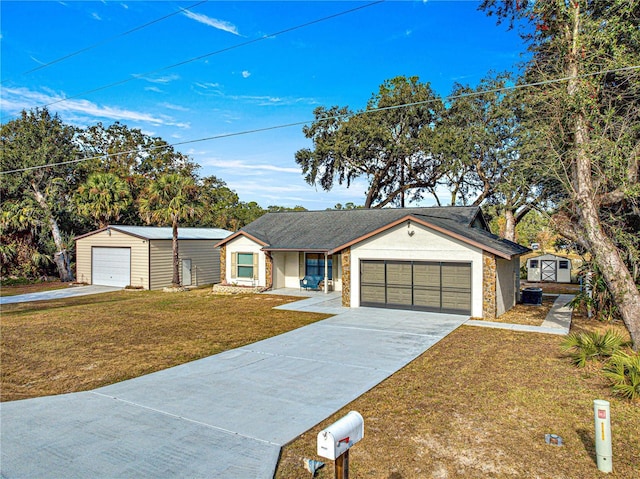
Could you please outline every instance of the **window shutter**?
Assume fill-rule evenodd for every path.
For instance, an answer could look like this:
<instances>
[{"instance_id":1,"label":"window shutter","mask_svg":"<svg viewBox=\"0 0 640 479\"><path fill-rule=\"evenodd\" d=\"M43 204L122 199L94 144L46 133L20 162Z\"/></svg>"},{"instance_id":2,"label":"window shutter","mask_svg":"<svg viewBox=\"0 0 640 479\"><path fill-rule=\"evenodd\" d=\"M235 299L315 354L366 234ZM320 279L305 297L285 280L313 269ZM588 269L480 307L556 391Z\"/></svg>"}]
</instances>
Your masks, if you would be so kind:
<instances>
[{"instance_id":1,"label":"window shutter","mask_svg":"<svg viewBox=\"0 0 640 479\"><path fill-rule=\"evenodd\" d=\"M253 253L253 279L256 280L258 279L258 255L257 253Z\"/></svg>"},{"instance_id":2,"label":"window shutter","mask_svg":"<svg viewBox=\"0 0 640 479\"><path fill-rule=\"evenodd\" d=\"M238 253L235 252L231 253L231 270L230 277L234 280L237 276L237 254Z\"/></svg>"}]
</instances>

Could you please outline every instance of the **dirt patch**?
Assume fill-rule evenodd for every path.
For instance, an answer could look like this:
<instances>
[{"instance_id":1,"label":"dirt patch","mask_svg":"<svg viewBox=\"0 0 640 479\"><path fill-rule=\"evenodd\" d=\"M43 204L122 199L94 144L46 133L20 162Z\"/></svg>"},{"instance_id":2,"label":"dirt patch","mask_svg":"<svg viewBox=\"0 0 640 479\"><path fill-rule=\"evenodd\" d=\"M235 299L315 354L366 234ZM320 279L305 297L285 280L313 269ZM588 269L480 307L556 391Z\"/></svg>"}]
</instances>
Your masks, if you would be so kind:
<instances>
[{"instance_id":1,"label":"dirt patch","mask_svg":"<svg viewBox=\"0 0 640 479\"><path fill-rule=\"evenodd\" d=\"M552 294L577 294L580 290L580 284L562 283L534 282L525 282L527 281L521 283L521 289L528 287L541 288L543 291L543 293Z\"/></svg>"},{"instance_id":2,"label":"dirt patch","mask_svg":"<svg viewBox=\"0 0 640 479\"><path fill-rule=\"evenodd\" d=\"M0 296L4 297L17 295L34 293L53 290L62 289L70 287L71 283L65 283L58 281L47 281L35 283L20 285L4 286L0 287Z\"/></svg>"},{"instance_id":3,"label":"dirt patch","mask_svg":"<svg viewBox=\"0 0 640 479\"><path fill-rule=\"evenodd\" d=\"M490 321L511 324L518 324L525 325L540 326L545 319L552 306L557 298L557 295L543 295L542 301L542 305L534 305L518 304L508 311L499 317ZM474 320L482 320L482 318L471 318Z\"/></svg>"}]
</instances>

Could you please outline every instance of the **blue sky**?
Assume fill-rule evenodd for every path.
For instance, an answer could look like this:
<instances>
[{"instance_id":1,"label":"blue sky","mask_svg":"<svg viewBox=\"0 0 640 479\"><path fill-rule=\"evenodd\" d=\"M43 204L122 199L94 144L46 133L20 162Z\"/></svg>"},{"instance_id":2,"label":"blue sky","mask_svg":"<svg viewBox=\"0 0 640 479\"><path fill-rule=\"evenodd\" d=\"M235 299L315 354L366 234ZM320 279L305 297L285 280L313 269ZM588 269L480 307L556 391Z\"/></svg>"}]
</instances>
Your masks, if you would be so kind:
<instances>
[{"instance_id":1,"label":"blue sky","mask_svg":"<svg viewBox=\"0 0 640 479\"><path fill-rule=\"evenodd\" d=\"M183 1L1 1L1 114L3 124L16 116L20 111L49 104L64 98L74 97L47 107L68 123L82 127L101 122L106 125L117 121L173 143L312 120L314 107L338 105L361 109L383 81L399 75L417 76L444 97L456 82L474 86L490 71L516 70L525 48L515 31L509 31L477 10L478 1L389 1L369 6L369 2L315 1L207 1L182 12L200 0ZM348 189L338 186L328 193L305 183L293 156L298 149L312 146L302 133L302 125L280 129L182 145L176 148L201 165L200 176L217 175L239 194L241 201L255 201L264 207L301 205L309 209L323 209L350 202L363 205L365 186L361 180ZM272 37L263 37L365 5L366 7ZM85 51L29 73L25 73L68 54L97 45ZM180 12L128 34L123 33L176 12ZM201 59L172 68L166 68L197 57Z\"/></svg>"}]
</instances>

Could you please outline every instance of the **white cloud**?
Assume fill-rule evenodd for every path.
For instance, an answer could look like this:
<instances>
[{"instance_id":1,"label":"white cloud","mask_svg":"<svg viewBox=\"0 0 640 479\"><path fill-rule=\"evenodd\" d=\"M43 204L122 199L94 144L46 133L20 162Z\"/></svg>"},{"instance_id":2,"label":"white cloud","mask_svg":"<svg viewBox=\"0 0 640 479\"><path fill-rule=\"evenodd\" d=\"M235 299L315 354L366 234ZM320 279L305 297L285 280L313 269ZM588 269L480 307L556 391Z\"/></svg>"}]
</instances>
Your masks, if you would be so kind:
<instances>
[{"instance_id":1,"label":"white cloud","mask_svg":"<svg viewBox=\"0 0 640 479\"><path fill-rule=\"evenodd\" d=\"M151 86L143 88L146 91L150 91L158 93L164 93L164 91L159 88L155 86Z\"/></svg>"},{"instance_id":2,"label":"white cloud","mask_svg":"<svg viewBox=\"0 0 640 479\"><path fill-rule=\"evenodd\" d=\"M181 13L187 17L198 22L214 28L220 30L228 32L240 36L236 26L229 22L222 20L217 19L200 14L195 13L186 10Z\"/></svg>"},{"instance_id":3,"label":"white cloud","mask_svg":"<svg viewBox=\"0 0 640 479\"><path fill-rule=\"evenodd\" d=\"M124 108L101 105L86 100L78 99L64 100L64 94L47 90L43 92L33 91L26 88L3 88L0 100L0 106L3 111L14 115L18 114L24 109L31 109L39 105L50 105L56 112L65 113L77 121L85 121L89 122L102 119L143 123L148 123L155 126L173 126L185 129L189 129L191 124L177 121L170 116L162 115L154 115L149 113L131 110Z\"/></svg>"},{"instance_id":4,"label":"white cloud","mask_svg":"<svg viewBox=\"0 0 640 479\"><path fill-rule=\"evenodd\" d=\"M159 106L172 110L177 111L185 112L190 111L190 109L182 106L165 102L159 104Z\"/></svg>"},{"instance_id":5,"label":"white cloud","mask_svg":"<svg viewBox=\"0 0 640 479\"><path fill-rule=\"evenodd\" d=\"M205 165L226 169L230 169L236 171L240 169L254 171L258 174L265 171L272 172L287 173L300 174L301 170L299 168L285 167L267 164L257 164L245 162L238 160L227 160L217 159L212 159L204 160Z\"/></svg>"},{"instance_id":6,"label":"white cloud","mask_svg":"<svg viewBox=\"0 0 640 479\"><path fill-rule=\"evenodd\" d=\"M99 21L103 19L99 16L99 14L95 12L94 12L90 15L96 20L100 20Z\"/></svg>"},{"instance_id":7,"label":"white cloud","mask_svg":"<svg viewBox=\"0 0 640 479\"><path fill-rule=\"evenodd\" d=\"M205 82L196 82L193 84L201 90L208 91L212 91L219 92L220 85L219 83Z\"/></svg>"},{"instance_id":8,"label":"white cloud","mask_svg":"<svg viewBox=\"0 0 640 479\"><path fill-rule=\"evenodd\" d=\"M159 77L147 77L140 74L133 74L134 77L145 80L152 83L167 84L173 81L180 79L180 76L176 74L170 74L165 76Z\"/></svg>"},{"instance_id":9,"label":"white cloud","mask_svg":"<svg viewBox=\"0 0 640 479\"><path fill-rule=\"evenodd\" d=\"M243 78L247 78L251 76L251 74L248 70L244 70L242 73Z\"/></svg>"}]
</instances>

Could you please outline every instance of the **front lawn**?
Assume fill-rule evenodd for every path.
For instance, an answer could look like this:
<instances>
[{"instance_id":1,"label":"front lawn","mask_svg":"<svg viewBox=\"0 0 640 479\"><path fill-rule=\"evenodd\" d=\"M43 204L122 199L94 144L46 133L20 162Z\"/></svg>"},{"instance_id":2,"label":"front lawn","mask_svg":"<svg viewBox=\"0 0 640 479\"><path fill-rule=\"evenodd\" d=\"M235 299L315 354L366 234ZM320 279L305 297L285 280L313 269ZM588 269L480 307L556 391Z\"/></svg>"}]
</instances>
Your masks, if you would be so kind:
<instances>
[{"instance_id":1,"label":"front lawn","mask_svg":"<svg viewBox=\"0 0 640 479\"><path fill-rule=\"evenodd\" d=\"M365 438L350 451L350 478L355 479L415 479L524 478L587 479L604 477L595 464L593 399L604 399L611 402L614 473L605 477L624 479L640 476L640 405L612 397L606 382L593 365L581 370L574 367L559 351L561 336L462 326L406 367L285 447L282 453L276 479L309 477L302 467L302 458L311 458L328 463L316 477L328 479L333 477L333 463L316 455L317 433L353 409L360 412L365 420ZM560 434L565 444L561 447L546 445L545 434ZM594 327L579 325L581 329Z\"/></svg>"},{"instance_id":2,"label":"front lawn","mask_svg":"<svg viewBox=\"0 0 640 479\"><path fill-rule=\"evenodd\" d=\"M529 477L562 479L599 478L594 453L593 398L611 401L614 458L612 479L637 477L640 452L640 406L614 397L595 364L578 370L560 352L561 336L463 326L397 373L283 449L276 479L310 477L302 466L302 457L320 459L316 454L316 433L351 410L358 410L365 418L365 439L351 450L351 479L365 478L396 479L512 478ZM273 306L300 299L269 295L215 296L207 289L181 293L127 291L54 301L2 306L0 345L2 357L1 384L3 401L89 389L140 375L234 348L317 321L326 315L273 310ZM581 318L574 320L573 330L602 329L603 324ZM541 322L546 312L544 307L527 308L530 321ZM548 446L543 439L548 432L562 436L565 446ZM334 477L331 463L317 475L320 479ZM334 387L312 383L309 387Z\"/></svg>"},{"instance_id":3,"label":"front lawn","mask_svg":"<svg viewBox=\"0 0 640 479\"><path fill-rule=\"evenodd\" d=\"M327 317L326 315L274 310L274 306L300 299L279 296L253 295L215 296L209 288L179 293L166 293L154 291L126 291L50 301L2 305L0 348L2 364L0 373L1 399L5 401L91 389L173 366L255 342L308 324Z\"/></svg>"}]
</instances>

